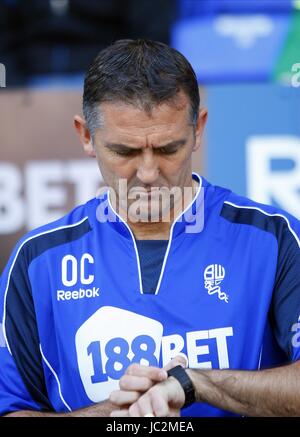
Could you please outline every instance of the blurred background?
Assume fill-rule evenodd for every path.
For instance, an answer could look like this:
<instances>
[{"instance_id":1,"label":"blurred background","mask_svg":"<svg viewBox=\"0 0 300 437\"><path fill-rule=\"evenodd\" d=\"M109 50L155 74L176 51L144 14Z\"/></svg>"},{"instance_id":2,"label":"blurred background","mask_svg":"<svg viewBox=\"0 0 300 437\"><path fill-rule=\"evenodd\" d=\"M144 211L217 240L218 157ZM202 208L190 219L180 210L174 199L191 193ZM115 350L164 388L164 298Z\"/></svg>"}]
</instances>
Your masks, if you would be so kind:
<instances>
[{"instance_id":1,"label":"blurred background","mask_svg":"<svg viewBox=\"0 0 300 437\"><path fill-rule=\"evenodd\" d=\"M202 102L209 109L209 120L202 150L193 157L193 167L213 183L228 187L238 193L264 203L277 205L300 218L300 1L296 0L0 0L0 273L17 239L28 230L64 215L75 205L82 203L95 195L101 179L95 160L86 159L73 129L73 114L80 113L84 71L98 51L117 39L145 37L166 42L181 51L193 65L198 77Z\"/></svg>"}]
</instances>

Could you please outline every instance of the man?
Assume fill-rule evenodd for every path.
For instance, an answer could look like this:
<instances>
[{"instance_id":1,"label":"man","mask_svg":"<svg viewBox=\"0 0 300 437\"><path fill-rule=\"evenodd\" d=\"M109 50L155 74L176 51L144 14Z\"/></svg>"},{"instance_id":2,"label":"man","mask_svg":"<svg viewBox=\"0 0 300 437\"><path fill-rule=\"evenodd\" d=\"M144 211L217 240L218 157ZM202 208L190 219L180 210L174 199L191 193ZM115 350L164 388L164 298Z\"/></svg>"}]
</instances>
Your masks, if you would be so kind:
<instances>
[{"instance_id":1,"label":"man","mask_svg":"<svg viewBox=\"0 0 300 437\"><path fill-rule=\"evenodd\" d=\"M228 190L213 186L191 170L191 154L199 148L207 116L206 109L199 110L199 93L195 75L189 63L181 54L163 44L144 40L122 40L101 51L86 74L83 100L84 118L75 116L75 126L87 154L96 158L108 188L100 195L56 222L31 232L19 242L1 278L1 309L3 313L4 347L0 348L0 405L2 414L21 415L144 415L178 415L182 406L181 415L276 414L296 414L300 411L297 324L300 308L300 223L288 214L235 195ZM263 365L271 366L289 361L294 363L269 370L256 371Z\"/></svg>"}]
</instances>

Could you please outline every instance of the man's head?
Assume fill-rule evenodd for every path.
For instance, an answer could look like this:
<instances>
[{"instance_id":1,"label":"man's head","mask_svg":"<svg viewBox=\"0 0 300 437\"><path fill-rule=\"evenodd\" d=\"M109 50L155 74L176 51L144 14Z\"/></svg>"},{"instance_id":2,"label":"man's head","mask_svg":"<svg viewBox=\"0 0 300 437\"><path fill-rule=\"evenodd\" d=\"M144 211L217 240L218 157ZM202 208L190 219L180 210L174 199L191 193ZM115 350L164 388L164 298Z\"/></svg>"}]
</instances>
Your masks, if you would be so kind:
<instances>
[{"instance_id":1,"label":"man's head","mask_svg":"<svg viewBox=\"0 0 300 437\"><path fill-rule=\"evenodd\" d=\"M92 135L101 124L101 114L99 114L99 104L103 102L123 102L139 107L149 114L155 106L172 101L180 90L184 91L190 102L190 114L192 123L196 123L198 115L200 102L197 82L194 71L186 59L176 50L162 43L142 39L138 40L120 40L100 52L90 66L85 77L83 100L83 113Z\"/></svg>"},{"instance_id":2,"label":"man's head","mask_svg":"<svg viewBox=\"0 0 300 437\"><path fill-rule=\"evenodd\" d=\"M100 52L88 69L84 86L83 105L84 121L80 116L75 116L75 125L88 155L97 157L98 163L105 182L117 192L120 179L126 179L129 189L140 193L140 188L146 189L166 187L170 189L175 186L182 187L191 185L191 152L199 147L206 116L206 110L199 111L200 100L198 86L194 71L186 59L177 51L162 43L145 40L120 40ZM149 196L143 198L148 202Z\"/></svg>"}]
</instances>

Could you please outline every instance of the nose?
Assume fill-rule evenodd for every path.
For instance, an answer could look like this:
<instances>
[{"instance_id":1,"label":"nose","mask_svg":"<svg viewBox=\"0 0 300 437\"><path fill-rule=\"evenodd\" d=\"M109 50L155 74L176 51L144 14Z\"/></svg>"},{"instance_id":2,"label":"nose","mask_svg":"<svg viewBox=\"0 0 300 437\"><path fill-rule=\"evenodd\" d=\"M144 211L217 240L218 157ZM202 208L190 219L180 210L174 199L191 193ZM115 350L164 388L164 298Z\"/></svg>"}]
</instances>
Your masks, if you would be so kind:
<instances>
[{"instance_id":1,"label":"nose","mask_svg":"<svg viewBox=\"0 0 300 437\"><path fill-rule=\"evenodd\" d=\"M159 170L158 165L152 149L148 149L144 149L138 165L137 172L137 176L142 183L146 184L150 184L154 183L157 179L159 174Z\"/></svg>"}]
</instances>

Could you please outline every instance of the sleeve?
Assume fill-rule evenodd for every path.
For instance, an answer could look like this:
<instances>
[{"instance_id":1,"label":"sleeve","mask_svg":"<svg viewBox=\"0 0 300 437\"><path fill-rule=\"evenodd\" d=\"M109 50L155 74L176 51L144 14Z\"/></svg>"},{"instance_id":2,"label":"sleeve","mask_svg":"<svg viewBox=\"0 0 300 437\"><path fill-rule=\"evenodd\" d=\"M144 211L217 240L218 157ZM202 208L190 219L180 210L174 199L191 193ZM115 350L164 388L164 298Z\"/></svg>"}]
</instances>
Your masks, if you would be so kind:
<instances>
[{"instance_id":1,"label":"sleeve","mask_svg":"<svg viewBox=\"0 0 300 437\"><path fill-rule=\"evenodd\" d=\"M13 358L9 352L4 339L2 336L0 348L0 366L1 370L0 373L0 415L2 416L9 413L9 412L21 410L36 410L40 411L41 407L33 400L23 382L22 378L21 378Z\"/></svg>"},{"instance_id":2,"label":"sleeve","mask_svg":"<svg viewBox=\"0 0 300 437\"><path fill-rule=\"evenodd\" d=\"M278 250L277 269L270 313L270 320L274 335L281 349L283 350L290 361L295 361L300 359L300 267L300 225L298 221L292 217L282 221L281 229L278 238Z\"/></svg>"},{"instance_id":3,"label":"sleeve","mask_svg":"<svg viewBox=\"0 0 300 437\"><path fill-rule=\"evenodd\" d=\"M28 275L28 248L25 243L19 243L13 253L0 279L0 312L2 319L0 334L0 416L12 411L27 409L41 411L54 411L48 398L44 376L42 361L39 345L39 339L30 282Z\"/></svg>"}]
</instances>

